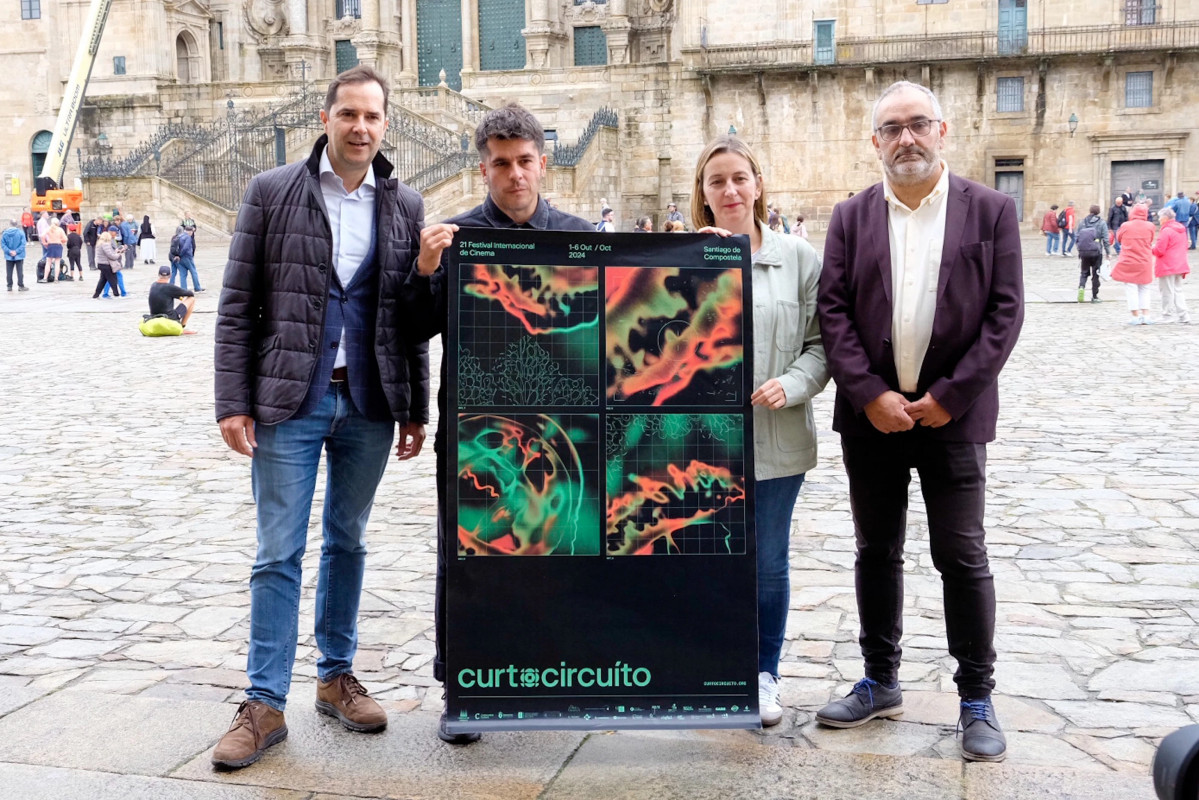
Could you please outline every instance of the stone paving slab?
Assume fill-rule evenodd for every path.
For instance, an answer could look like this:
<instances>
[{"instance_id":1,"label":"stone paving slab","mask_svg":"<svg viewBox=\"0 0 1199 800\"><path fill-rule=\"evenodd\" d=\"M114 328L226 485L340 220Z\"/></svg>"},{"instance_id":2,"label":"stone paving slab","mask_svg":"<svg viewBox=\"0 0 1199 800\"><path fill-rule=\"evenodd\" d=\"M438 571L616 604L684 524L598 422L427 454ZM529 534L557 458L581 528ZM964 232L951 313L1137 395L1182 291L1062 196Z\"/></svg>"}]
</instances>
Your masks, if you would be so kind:
<instances>
[{"instance_id":1,"label":"stone paving slab","mask_svg":"<svg viewBox=\"0 0 1199 800\"><path fill-rule=\"evenodd\" d=\"M155 778L90 771L0 763L0 783L4 797L25 800L308 800L311 794L270 788L225 785L173 779ZM331 800L344 796L326 795Z\"/></svg>"},{"instance_id":2,"label":"stone paving slab","mask_svg":"<svg viewBox=\"0 0 1199 800\"><path fill-rule=\"evenodd\" d=\"M173 777L212 782L266 786L302 791L343 790L368 797L497 799L502 798L536 798L586 737L583 732L489 733L480 743L464 748L447 747L436 738L437 714L390 714L388 728L379 734L358 734L344 730L336 720L314 712L315 693L309 688L292 692L286 713L288 739L272 748L251 768L229 773L214 773L210 762L211 748L169 774ZM223 733L236 706L226 704L224 724L208 729L210 745Z\"/></svg>"},{"instance_id":3,"label":"stone paving slab","mask_svg":"<svg viewBox=\"0 0 1199 800\"><path fill-rule=\"evenodd\" d=\"M923 758L903 758L869 755L844 756L798 747L764 745L760 738L746 732L735 735L695 732L680 734L621 732L611 735L591 735L545 793L544 800L589 800L620 797L624 800L777 800L829 800L833 798L869 798L873 800L948 800L962 798L962 764Z\"/></svg>"}]
</instances>

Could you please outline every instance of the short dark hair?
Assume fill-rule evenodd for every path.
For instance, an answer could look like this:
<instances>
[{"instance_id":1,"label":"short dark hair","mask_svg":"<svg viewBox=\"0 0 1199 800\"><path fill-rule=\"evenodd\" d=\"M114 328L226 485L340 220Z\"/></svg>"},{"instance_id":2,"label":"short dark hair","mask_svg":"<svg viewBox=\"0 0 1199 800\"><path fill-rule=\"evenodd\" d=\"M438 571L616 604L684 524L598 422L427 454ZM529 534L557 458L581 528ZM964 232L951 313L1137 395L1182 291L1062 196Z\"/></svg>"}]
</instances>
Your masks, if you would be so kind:
<instances>
[{"instance_id":1,"label":"short dark hair","mask_svg":"<svg viewBox=\"0 0 1199 800\"><path fill-rule=\"evenodd\" d=\"M1060 207L1056 204L1052 204L1051 206L1051 210L1056 210Z\"/></svg>"},{"instance_id":2,"label":"short dark hair","mask_svg":"<svg viewBox=\"0 0 1199 800\"><path fill-rule=\"evenodd\" d=\"M386 79L370 66L360 64L337 75L329 85L323 109L327 113L331 110L337 99L338 92L343 85L349 85L373 82L378 83L383 92L383 104L385 117L390 90Z\"/></svg>"},{"instance_id":3,"label":"short dark hair","mask_svg":"<svg viewBox=\"0 0 1199 800\"><path fill-rule=\"evenodd\" d=\"M1089 215L1097 215L1101 212L1100 206L1096 205L1091 205L1089 209Z\"/></svg>"},{"instance_id":4,"label":"short dark hair","mask_svg":"<svg viewBox=\"0 0 1199 800\"><path fill-rule=\"evenodd\" d=\"M544 153L545 135L540 122L526 109L516 103L510 103L502 107L494 109L486 114L476 129L474 140L476 149L481 156L486 156L488 139L510 140L514 139L534 142L539 153Z\"/></svg>"}]
</instances>

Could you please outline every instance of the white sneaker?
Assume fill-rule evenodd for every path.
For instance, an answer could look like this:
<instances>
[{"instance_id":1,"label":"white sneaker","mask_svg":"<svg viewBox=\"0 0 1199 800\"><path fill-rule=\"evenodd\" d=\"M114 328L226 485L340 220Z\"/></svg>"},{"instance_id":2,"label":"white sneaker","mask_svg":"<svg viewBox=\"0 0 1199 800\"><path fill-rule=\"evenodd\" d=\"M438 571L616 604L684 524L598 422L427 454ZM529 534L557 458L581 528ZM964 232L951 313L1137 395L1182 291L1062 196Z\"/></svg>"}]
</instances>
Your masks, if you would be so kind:
<instances>
[{"instance_id":1,"label":"white sneaker","mask_svg":"<svg viewBox=\"0 0 1199 800\"><path fill-rule=\"evenodd\" d=\"M759 706L762 727L770 727L776 725L781 721L783 710L779 700L779 688L777 679L770 672L759 672Z\"/></svg>"}]
</instances>

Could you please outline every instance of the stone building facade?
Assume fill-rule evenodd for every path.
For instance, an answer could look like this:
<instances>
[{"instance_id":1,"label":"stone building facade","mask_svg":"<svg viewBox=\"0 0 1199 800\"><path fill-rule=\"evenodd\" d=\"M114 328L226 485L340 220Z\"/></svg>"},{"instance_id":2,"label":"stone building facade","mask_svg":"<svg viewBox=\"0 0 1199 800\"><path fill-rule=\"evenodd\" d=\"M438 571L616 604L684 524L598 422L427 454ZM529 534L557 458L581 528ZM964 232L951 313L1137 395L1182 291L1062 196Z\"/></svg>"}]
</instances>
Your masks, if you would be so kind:
<instances>
[{"instance_id":1,"label":"stone building facade","mask_svg":"<svg viewBox=\"0 0 1199 800\"><path fill-rule=\"evenodd\" d=\"M560 144L576 141L598 108L611 107L620 116L617 135L596 138L610 150L590 168L556 175L548 192L561 207L597 219L601 197L616 209L622 230L643 212L660 216L671 199L686 209L693 182L694 159L708 137L734 129L760 152L770 198L819 229L838 200L879 180L880 168L869 140L871 106L881 89L899 78L925 83L939 96L950 130L946 158L954 171L1012 194L1025 221L1032 227L1050 203L1109 204L1114 191L1135 187L1157 202L1179 190L1199 193L1199 142L1195 142L1192 94L1199 81L1199 2L1177 0L762 0L756 3L692 0L114 0L73 145L79 158L133 152L164 125L219 120L227 113L264 113L284 103L305 82L317 90L347 64L372 63L393 81L395 102L458 134L469 132L477 109L517 99L536 113ZM84 0L20 0L4 7L0 66L10 78L2 91L10 122L0 149L6 208L25 206L39 147L45 148L88 5ZM478 201L483 189L467 177L431 189L431 219ZM157 203L178 193L141 188L138 202ZM67 166L67 184L79 174L77 159ZM288 158L304 150L289 138Z\"/></svg>"}]
</instances>

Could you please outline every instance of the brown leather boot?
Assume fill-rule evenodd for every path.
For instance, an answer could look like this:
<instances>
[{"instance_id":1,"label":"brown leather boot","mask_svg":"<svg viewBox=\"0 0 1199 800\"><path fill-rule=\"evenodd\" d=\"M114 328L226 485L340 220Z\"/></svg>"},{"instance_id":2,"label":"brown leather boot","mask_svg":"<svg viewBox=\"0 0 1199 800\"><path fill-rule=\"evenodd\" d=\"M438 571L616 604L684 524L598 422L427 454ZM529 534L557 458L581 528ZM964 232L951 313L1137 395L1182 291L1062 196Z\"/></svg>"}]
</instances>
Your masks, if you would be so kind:
<instances>
[{"instance_id":1,"label":"brown leather boot","mask_svg":"<svg viewBox=\"0 0 1199 800\"><path fill-rule=\"evenodd\" d=\"M233 723L214 749L211 761L217 769L227 770L238 769L256 762L267 748L285 739L288 733L283 713L260 701L244 701L238 708Z\"/></svg>"},{"instance_id":2,"label":"brown leather boot","mask_svg":"<svg viewBox=\"0 0 1199 800\"><path fill-rule=\"evenodd\" d=\"M375 732L383 730L387 724L387 715L377 702L369 697L366 690L351 673L341 673L327 683L318 680L316 709L323 713L337 718L343 726L350 730L360 732Z\"/></svg>"}]
</instances>

